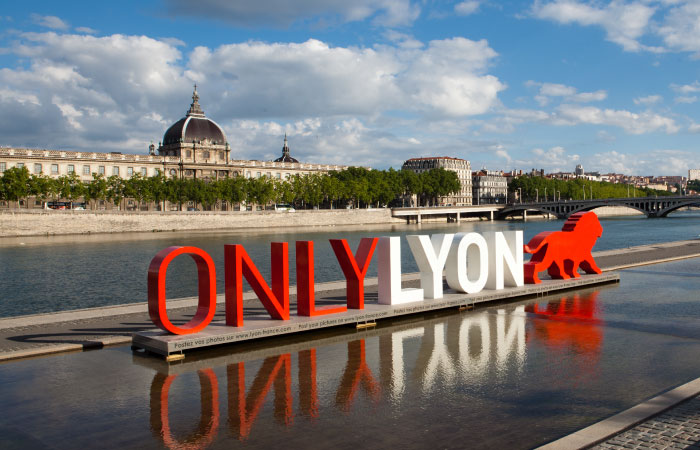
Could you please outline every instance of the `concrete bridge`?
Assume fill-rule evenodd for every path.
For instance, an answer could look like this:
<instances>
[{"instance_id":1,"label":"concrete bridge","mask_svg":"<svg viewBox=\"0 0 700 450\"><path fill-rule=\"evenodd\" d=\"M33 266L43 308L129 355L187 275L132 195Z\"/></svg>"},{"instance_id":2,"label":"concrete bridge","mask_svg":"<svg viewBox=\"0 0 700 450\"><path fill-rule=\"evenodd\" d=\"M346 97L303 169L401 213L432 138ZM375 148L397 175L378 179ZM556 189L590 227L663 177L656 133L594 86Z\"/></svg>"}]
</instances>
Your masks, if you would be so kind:
<instances>
[{"instance_id":1,"label":"concrete bridge","mask_svg":"<svg viewBox=\"0 0 700 450\"><path fill-rule=\"evenodd\" d=\"M581 211L587 211L606 206L621 206L631 208L639 211L650 217L665 217L670 213L683 207L694 206L700 207L700 196L668 196L664 197L647 197L617 198L582 200L573 200L508 204L505 208L500 209L497 217L501 219L510 216L526 216L528 211L554 215L563 220L574 213Z\"/></svg>"},{"instance_id":2,"label":"concrete bridge","mask_svg":"<svg viewBox=\"0 0 700 450\"><path fill-rule=\"evenodd\" d=\"M421 223L424 217L446 217L447 221L459 222L462 217L483 217L492 220L506 205L476 205L474 206L452 206L392 208L392 217L406 218L408 224L410 222Z\"/></svg>"}]
</instances>

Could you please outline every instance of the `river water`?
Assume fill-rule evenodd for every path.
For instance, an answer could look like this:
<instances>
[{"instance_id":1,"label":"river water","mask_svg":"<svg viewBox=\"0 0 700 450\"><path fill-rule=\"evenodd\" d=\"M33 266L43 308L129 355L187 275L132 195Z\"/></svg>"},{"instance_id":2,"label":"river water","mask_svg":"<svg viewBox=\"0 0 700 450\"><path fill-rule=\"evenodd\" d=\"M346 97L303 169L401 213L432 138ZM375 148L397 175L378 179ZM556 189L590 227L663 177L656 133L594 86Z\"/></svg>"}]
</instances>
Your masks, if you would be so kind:
<instances>
[{"instance_id":1,"label":"river water","mask_svg":"<svg viewBox=\"0 0 700 450\"><path fill-rule=\"evenodd\" d=\"M147 300L146 279L149 263L156 253L171 245L197 246L212 255L217 269L217 292L223 292L224 244L242 244L264 276L269 281L270 242L289 242L290 264L290 283L295 285L294 242L298 240L312 240L315 245L315 282L342 280L344 276L328 242L329 238L346 238L354 252L362 237L389 236L402 236L402 268L404 273L418 271L405 239L405 234L420 234L523 230L525 242L541 231L560 230L563 222L559 220L541 221L511 221L443 223L357 227L290 228L271 231L262 229L237 232L141 233L128 234L0 239L0 317L5 317L102 306L143 302ZM648 219L643 216L631 216L600 218L605 232L593 250L605 250L654 243L698 238L700 234L700 211L682 211L660 219ZM196 295L196 269L189 257L179 257L168 268L167 294L169 299ZM376 262L372 261L367 276L376 276Z\"/></svg>"},{"instance_id":2,"label":"river water","mask_svg":"<svg viewBox=\"0 0 700 450\"><path fill-rule=\"evenodd\" d=\"M0 425L0 447L7 449L43 448L62 449L87 448L189 449L270 448L405 449L448 448L529 449L596 422L700 375L700 257L622 271L620 283L503 305L480 305L473 311L429 314L379 322L377 329L360 331L345 327L270 340L253 345L242 344L188 353L184 361L169 365L160 359L133 354L125 347L27 360L0 365L0 392L4 413Z\"/></svg>"}]
</instances>

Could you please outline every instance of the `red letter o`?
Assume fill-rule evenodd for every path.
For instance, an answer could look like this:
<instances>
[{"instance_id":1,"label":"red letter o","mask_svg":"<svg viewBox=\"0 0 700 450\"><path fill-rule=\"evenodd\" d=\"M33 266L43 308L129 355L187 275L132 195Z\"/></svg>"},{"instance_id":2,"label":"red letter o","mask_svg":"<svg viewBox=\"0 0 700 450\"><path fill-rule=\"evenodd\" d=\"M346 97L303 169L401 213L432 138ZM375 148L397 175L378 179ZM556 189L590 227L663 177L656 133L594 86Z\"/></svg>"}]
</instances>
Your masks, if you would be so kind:
<instances>
[{"instance_id":1,"label":"red letter o","mask_svg":"<svg viewBox=\"0 0 700 450\"><path fill-rule=\"evenodd\" d=\"M159 252L151 261L148 272L148 303L149 315L154 324L160 328L171 333L180 335L197 333L206 327L214 317L216 306L216 284L215 265L209 254L199 248L191 247L171 246ZM165 287L166 281L167 267L173 259L182 254L189 254L197 265L198 281L198 305L196 313L190 321L180 327L173 325L168 318L166 308L166 291Z\"/></svg>"}]
</instances>

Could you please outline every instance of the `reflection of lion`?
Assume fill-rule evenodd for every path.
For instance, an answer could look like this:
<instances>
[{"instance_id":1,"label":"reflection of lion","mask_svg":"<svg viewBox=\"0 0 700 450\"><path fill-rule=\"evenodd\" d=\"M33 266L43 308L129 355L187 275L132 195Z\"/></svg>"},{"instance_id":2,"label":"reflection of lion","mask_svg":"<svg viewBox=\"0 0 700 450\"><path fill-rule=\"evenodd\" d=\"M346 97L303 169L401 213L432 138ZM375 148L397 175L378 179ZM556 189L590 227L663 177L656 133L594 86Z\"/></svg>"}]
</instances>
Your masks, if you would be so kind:
<instances>
[{"instance_id":1,"label":"reflection of lion","mask_svg":"<svg viewBox=\"0 0 700 450\"><path fill-rule=\"evenodd\" d=\"M591 212L579 212L571 215L565 223L561 231L538 233L524 248L524 252L533 254L530 261L524 264L524 271L525 283L532 284L537 284L541 282L538 277L539 272L546 270L552 278L565 279L580 277L577 272L579 267L587 273L601 273L592 256L591 251L596 241L602 234L602 227L595 213Z\"/></svg>"}]
</instances>

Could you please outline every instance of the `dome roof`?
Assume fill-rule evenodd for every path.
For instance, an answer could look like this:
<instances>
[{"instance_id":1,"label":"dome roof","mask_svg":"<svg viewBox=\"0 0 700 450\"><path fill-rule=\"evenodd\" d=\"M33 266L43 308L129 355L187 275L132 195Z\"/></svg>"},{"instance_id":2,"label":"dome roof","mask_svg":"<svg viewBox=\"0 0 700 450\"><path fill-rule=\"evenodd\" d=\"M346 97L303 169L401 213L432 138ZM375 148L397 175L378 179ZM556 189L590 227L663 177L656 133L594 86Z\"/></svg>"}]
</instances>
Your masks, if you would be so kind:
<instances>
[{"instance_id":1,"label":"dome roof","mask_svg":"<svg viewBox=\"0 0 700 450\"><path fill-rule=\"evenodd\" d=\"M288 145L286 133L285 133L283 149L282 150L282 156L274 160L274 162L281 162L298 163L299 161L295 158L291 157L290 152Z\"/></svg>"},{"instance_id":2,"label":"dome roof","mask_svg":"<svg viewBox=\"0 0 700 450\"><path fill-rule=\"evenodd\" d=\"M194 141L198 143L205 140L209 140L211 144L220 145L225 145L227 141L224 133L221 127L215 122L205 116L198 102L199 97L197 93L196 85L192 96L193 101L185 117L179 120L167 129L163 138L163 145L176 144L182 142L190 143Z\"/></svg>"}]
</instances>

